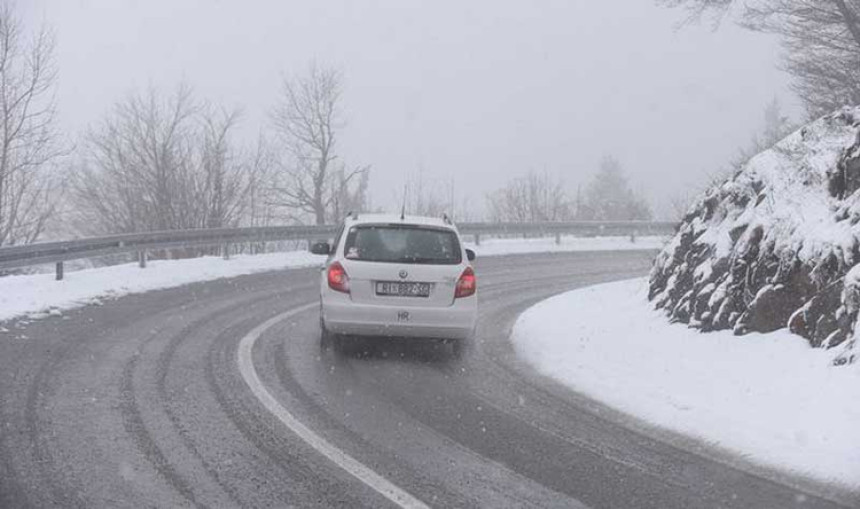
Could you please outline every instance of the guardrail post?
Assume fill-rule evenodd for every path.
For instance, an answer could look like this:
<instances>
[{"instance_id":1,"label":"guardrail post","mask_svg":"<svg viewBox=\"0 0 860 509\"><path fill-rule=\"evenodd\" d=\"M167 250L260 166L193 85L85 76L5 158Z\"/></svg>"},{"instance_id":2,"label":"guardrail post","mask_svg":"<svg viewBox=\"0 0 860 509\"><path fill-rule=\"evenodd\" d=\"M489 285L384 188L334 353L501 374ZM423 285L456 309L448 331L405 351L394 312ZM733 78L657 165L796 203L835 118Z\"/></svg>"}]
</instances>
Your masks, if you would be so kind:
<instances>
[{"instance_id":1,"label":"guardrail post","mask_svg":"<svg viewBox=\"0 0 860 509\"><path fill-rule=\"evenodd\" d=\"M139 268L146 268L147 262L147 250L143 250L138 252L138 256Z\"/></svg>"},{"instance_id":2,"label":"guardrail post","mask_svg":"<svg viewBox=\"0 0 860 509\"><path fill-rule=\"evenodd\" d=\"M222 253L222 257L225 261L230 259L230 249L231 245L228 243L224 243L226 244L222 244L221 249Z\"/></svg>"},{"instance_id":3,"label":"guardrail post","mask_svg":"<svg viewBox=\"0 0 860 509\"><path fill-rule=\"evenodd\" d=\"M56 263L56 274L55 279L58 281L63 280L64 276L64 263L61 261L57 262Z\"/></svg>"}]
</instances>

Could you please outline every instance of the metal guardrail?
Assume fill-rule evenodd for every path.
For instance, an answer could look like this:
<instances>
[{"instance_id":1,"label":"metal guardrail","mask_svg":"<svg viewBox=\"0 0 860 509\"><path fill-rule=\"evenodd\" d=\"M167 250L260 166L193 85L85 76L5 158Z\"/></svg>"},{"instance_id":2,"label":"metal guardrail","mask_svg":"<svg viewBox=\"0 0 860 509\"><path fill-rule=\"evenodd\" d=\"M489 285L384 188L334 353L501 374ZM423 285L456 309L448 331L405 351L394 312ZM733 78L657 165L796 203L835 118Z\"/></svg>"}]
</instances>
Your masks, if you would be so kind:
<instances>
[{"instance_id":1,"label":"metal guardrail","mask_svg":"<svg viewBox=\"0 0 860 509\"><path fill-rule=\"evenodd\" d=\"M231 244L268 242L288 240L308 240L331 237L337 229L331 225L319 226L290 226L227 228L165 231L87 238L65 241L37 243L18 246L0 247L0 270L52 263L56 263L57 279L63 279L63 262L72 260L127 253L138 253L141 267L145 267L147 251L181 248L221 246L226 258ZM463 235L473 235L479 245L481 236L522 234L527 235L554 235L559 243L561 234L571 234L591 236L634 235L634 236L672 234L677 224L669 222L625 221L607 222L578 221L572 222L522 223L460 223L456 226Z\"/></svg>"},{"instance_id":2,"label":"metal guardrail","mask_svg":"<svg viewBox=\"0 0 860 509\"><path fill-rule=\"evenodd\" d=\"M674 222L635 221L572 221L570 222L541 222L519 223L458 223L457 227L461 234L473 235L479 239L481 235L531 234L538 235L553 235L572 234L584 236L601 236L654 235L673 234L678 224Z\"/></svg>"}]
</instances>

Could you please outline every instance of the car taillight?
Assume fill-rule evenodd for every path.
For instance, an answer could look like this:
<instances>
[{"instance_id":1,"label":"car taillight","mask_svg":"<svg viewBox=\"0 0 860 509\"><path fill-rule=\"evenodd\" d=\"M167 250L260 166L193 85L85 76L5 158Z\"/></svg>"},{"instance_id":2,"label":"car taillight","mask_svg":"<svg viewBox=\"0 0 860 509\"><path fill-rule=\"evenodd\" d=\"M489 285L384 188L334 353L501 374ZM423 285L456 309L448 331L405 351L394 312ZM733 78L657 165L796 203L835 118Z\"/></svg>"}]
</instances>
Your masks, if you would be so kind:
<instances>
[{"instance_id":1,"label":"car taillight","mask_svg":"<svg viewBox=\"0 0 860 509\"><path fill-rule=\"evenodd\" d=\"M329 287L334 290L340 292L349 293L349 279L343 266L338 262L334 262L328 267L327 278Z\"/></svg>"},{"instance_id":2,"label":"car taillight","mask_svg":"<svg viewBox=\"0 0 860 509\"><path fill-rule=\"evenodd\" d=\"M477 287L476 277L472 268L471 267L467 267L462 274L456 284L455 298L467 297L475 294Z\"/></svg>"}]
</instances>

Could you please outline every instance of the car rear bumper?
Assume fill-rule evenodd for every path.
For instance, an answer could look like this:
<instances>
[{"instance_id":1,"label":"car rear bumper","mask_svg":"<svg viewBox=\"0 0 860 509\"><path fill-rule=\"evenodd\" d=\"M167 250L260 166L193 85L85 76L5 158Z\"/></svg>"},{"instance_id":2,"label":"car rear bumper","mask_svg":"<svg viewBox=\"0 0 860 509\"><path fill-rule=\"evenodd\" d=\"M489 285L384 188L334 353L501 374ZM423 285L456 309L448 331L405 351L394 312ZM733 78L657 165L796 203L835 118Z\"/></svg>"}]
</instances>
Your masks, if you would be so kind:
<instances>
[{"instance_id":1,"label":"car rear bumper","mask_svg":"<svg viewBox=\"0 0 860 509\"><path fill-rule=\"evenodd\" d=\"M477 322L477 300L475 296L458 300L451 306L435 308L358 304L351 301L347 295L323 298L322 313L326 328L335 334L369 336L377 336L415 338L466 339L472 336ZM405 317L402 313L409 313Z\"/></svg>"}]
</instances>

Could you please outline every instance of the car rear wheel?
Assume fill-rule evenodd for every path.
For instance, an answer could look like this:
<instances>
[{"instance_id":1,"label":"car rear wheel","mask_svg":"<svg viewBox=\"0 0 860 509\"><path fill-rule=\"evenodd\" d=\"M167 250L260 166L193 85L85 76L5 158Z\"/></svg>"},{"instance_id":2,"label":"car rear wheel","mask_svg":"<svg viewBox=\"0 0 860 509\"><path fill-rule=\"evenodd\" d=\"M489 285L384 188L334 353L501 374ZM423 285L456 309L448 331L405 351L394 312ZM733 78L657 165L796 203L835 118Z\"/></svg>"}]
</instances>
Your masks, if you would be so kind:
<instances>
[{"instance_id":1,"label":"car rear wheel","mask_svg":"<svg viewBox=\"0 0 860 509\"><path fill-rule=\"evenodd\" d=\"M323 319L320 317L320 348L324 351L337 351L339 348L339 336L336 334L328 330Z\"/></svg>"},{"instance_id":2,"label":"car rear wheel","mask_svg":"<svg viewBox=\"0 0 860 509\"><path fill-rule=\"evenodd\" d=\"M452 356L456 359L461 359L464 355L466 348L468 340L464 339L454 339L447 342L451 345Z\"/></svg>"}]
</instances>

